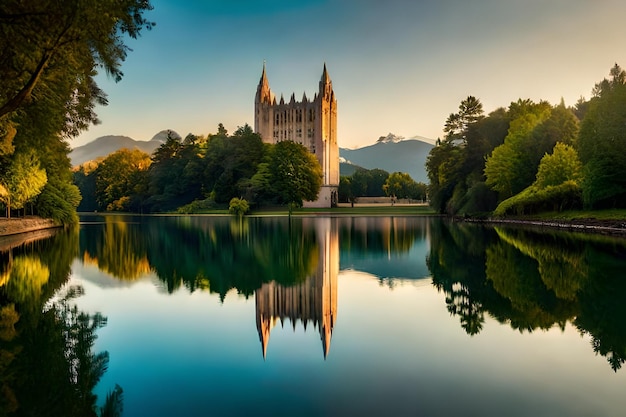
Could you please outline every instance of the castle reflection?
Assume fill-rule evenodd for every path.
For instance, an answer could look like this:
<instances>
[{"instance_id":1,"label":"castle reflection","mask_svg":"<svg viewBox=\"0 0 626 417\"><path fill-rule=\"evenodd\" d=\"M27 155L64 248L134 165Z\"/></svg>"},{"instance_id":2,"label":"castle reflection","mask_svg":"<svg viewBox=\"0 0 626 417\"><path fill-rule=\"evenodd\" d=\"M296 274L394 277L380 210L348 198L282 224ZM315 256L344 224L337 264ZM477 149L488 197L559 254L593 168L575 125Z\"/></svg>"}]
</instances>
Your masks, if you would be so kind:
<instances>
[{"instance_id":1,"label":"castle reflection","mask_svg":"<svg viewBox=\"0 0 626 417\"><path fill-rule=\"evenodd\" d=\"M284 286L274 281L262 284L261 288L255 291L256 313L256 324L262 348L263 357L266 358L271 329L280 321L283 325L285 320L289 320L295 330L297 322L300 321L306 330L310 323L319 332L325 359L329 353L332 333L337 317L337 281L339 270L339 248L337 219L331 218L324 219L303 219L304 225L316 229L317 244L319 253L319 261L313 274L307 276L303 282L290 286Z\"/></svg>"}]
</instances>

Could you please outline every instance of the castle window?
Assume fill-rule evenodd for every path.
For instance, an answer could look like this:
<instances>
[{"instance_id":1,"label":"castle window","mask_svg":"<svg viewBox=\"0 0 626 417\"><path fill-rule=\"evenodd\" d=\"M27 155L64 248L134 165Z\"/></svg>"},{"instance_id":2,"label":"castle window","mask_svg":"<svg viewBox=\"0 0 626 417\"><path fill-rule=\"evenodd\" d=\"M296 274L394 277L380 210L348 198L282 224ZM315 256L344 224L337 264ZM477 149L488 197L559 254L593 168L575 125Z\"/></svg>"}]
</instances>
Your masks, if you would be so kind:
<instances>
[{"instance_id":1,"label":"castle window","mask_svg":"<svg viewBox=\"0 0 626 417\"><path fill-rule=\"evenodd\" d=\"M301 138L302 136L302 130L301 128L297 128L296 130L296 134L298 138Z\"/></svg>"},{"instance_id":2,"label":"castle window","mask_svg":"<svg viewBox=\"0 0 626 417\"><path fill-rule=\"evenodd\" d=\"M275 124L278 125L279 123L279 114L276 114L275 117Z\"/></svg>"},{"instance_id":3,"label":"castle window","mask_svg":"<svg viewBox=\"0 0 626 417\"><path fill-rule=\"evenodd\" d=\"M313 109L309 109L309 122L315 121L314 120L314 113Z\"/></svg>"}]
</instances>

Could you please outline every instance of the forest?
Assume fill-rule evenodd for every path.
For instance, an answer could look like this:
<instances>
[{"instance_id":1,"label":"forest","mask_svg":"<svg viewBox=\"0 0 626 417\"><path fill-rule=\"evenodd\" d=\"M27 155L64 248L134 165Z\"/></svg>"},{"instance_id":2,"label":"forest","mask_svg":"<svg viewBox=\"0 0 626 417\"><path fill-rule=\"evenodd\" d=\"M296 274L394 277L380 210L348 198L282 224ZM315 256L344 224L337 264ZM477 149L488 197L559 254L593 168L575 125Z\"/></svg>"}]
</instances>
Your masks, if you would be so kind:
<instances>
[{"instance_id":1,"label":"forest","mask_svg":"<svg viewBox=\"0 0 626 417\"><path fill-rule=\"evenodd\" d=\"M480 101L471 95L460 103L458 112L450 114L445 123L445 136L430 153L426 165L429 181L429 197L431 206L439 212L451 215L521 215L583 208L588 210L626 207L626 140L626 72L616 63L610 70L609 77L594 85L591 99L580 98L574 107L568 108L562 103L554 106L545 101L519 100L510 104L508 108L499 108L485 116Z\"/></svg>"},{"instance_id":2,"label":"forest","mask_svg":"<svg viewBox=\"0 0 626 417\"><path fill-rule=\"evenodd\" d=\"M122 77L121 66L130 50L124 40L138 38L141 33L152 28L155 24L145 19L144 12L153 9L148 0L101 0L97 2L64 1L58 2L3 0L0 4L0 202L8 218L14 214L34 214L68 224L78 222L76 209L81 199L79 189L74 185L70 162L68 141L98 121L95 106L107 104L107 96L97 85L96 76L102 71L118 82Z\"/></svg>"},{"instance_id":3,"label":"forest","mask_svg":"<svg viewBox=\"0 0 626 417\"><path fill-rule=\"evenodd\" d=\"M250 126L239 127L231 136L220 123L217 133L205 137L189 134L183 139L170 132L166 141L150 155L139 150L121 149L102 159L85 163L74 171L74 180L81 192L83 199L78 207L79 211L121 211L141 213L154 212L169 212L190 213L232 205L233 199L258 207L263 204L301 206L304 200L315 200L322 183L322 170L315 156L302 145L287 140L274 145L263 143L259 134L253 132Z\"/></svg>"}]
</instances>

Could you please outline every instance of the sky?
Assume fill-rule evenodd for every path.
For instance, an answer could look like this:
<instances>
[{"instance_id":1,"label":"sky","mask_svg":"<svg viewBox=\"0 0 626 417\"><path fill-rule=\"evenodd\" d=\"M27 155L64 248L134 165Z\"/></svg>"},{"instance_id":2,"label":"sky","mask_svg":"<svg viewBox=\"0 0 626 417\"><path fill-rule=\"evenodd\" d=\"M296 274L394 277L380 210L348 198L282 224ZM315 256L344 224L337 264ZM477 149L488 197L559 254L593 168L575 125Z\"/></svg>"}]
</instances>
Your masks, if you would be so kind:
<instances>
[{"instance_id":1,"label":"sky","mask_svg":"<svg viewBox=\"0 0 626 417\"><path fill-rule=\"evenodd\" d=\"M310 98L316 93L325 63L338 101L338 146L351 149L372 144L390 132L407 138L419 136L434 140L443 136L443 127L448 114L456 112L461 101L471 94L481 100L486 114L521 98L574 105L581 96L589 99L593 85L606 77L615 62L626 69L626 31L623 24L626 8L625 0L229 0L151 0L154 9L145 16L157 25L128 44L132 50L121 68L125 75L118 84L104 75L97 75L98 84L108 95L109 105L96 108L101 122L70 142L76 148L104 135L125 135L137 140L149 140L161 130L171 129L183 136L216 133L220 122L231 132L247 123L253 127L254 98L264 63L272 92L288 100L293 92L299 101L304 93Z\"/></svg>"}]
</instances>

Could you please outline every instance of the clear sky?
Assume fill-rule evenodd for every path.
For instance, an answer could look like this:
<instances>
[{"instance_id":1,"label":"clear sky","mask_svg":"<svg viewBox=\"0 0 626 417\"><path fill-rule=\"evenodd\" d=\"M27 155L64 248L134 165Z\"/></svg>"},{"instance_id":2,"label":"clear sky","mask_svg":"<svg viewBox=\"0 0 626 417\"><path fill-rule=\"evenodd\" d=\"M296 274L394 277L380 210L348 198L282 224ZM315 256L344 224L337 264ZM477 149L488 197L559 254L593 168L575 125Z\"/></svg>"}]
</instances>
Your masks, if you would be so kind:
<instances>
[{"instance_id":1,"label":"clear sky","mask_svg":"<svg viewBox=\"0 0 626 417\"><path fill-rule=\"evenodd\" d=\"M626 69L626 0L151 0L155 9L146 15L158 25L129 44L132 50L123 66L124 78L117 84L103 75L98 77L99 86L108 94L110 105L96 109L102 122L73 140L70 146L77 147L104 135L126 135L138 140L148 140L160 130L173 129L183 136L189 133L202 134L215 133L220 122L230 131L247 123L253 126L254 97L265 60L270 87L277 96L314 97L325 62L338 100L338 138L340 147L354 148L371 144L389 132L406 137L421 136L433 139L443 136L442 129L448 114L457 111L460 101L472 94L480 99L487 113L520 98L574 104L582 96L588 98L595 83L604 78L616 62Z\"/></svg>"}]
</instances>

